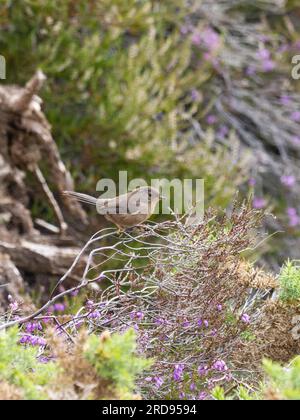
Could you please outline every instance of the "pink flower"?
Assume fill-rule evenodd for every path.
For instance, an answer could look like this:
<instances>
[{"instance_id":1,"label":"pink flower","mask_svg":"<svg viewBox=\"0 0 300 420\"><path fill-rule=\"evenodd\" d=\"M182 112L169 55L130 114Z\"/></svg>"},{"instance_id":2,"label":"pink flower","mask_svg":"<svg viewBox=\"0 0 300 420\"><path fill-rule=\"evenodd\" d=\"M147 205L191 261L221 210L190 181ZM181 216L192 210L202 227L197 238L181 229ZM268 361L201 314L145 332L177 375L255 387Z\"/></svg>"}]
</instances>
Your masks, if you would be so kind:
<instances>
[{"instance_id":1,"label":"pink flower","mask_svg":"<svg viewBox=\"0 0 300 420\"><path fill-rule=\"evenodd\" d=\"M244 313L241 317L241 321L245 323L245 324L249 324L250 322L250 317L249 315L245 313L245 315Z\"/></svg>"},{"instance_id":2,"label":"pink flower","mask_svg":"<svg viewBox=\"0 0 300 420\"><path fill-rule=\"evenodd\" d=\"M223 138L227 136L229 132L229 130L227 126L225 125L221 125L217 133L219 137Z\"/></svg>"},{"instance_id":3,"label":"pink flower","mask_svg":"<svg viewBox=\"0 0 300 420\"><path fill-rule=\"evenodd\" d=\"M155 384L157 388L159 388L163 385L164 381L162 377L156 376L152 379L154 379Z\"/></svg>"},{"instance_id":4,"label":"pink flower","mask_svg":"<svg viewBox=\"0 0 300 420\"><path fill-rule=\"evenodd\" d=\"M197 102L201 99L201 95L198 90L194 89L192 89L191 93L191 97L193 101Z\"/></svg>"},{"instance_id":5,"label":"pink flower","mask_svg":"<svg viewBox=\"0 0 300 420\"><path fill-rule=\"evenodd\" d=\"M203 376L207 375L208 371L209 370L207 366L199 366L198 368L198 372L199 376Z\"/></svg>"},{"instance_id":6,"label":"pink flower","mask_svg":"<svg viewBox=\"0 0 300 420\"><path fill-rule=\"evenodd\" d=\"M199 46L203 45L204 48L211 52L212 52L219 48L220 44L220 38L219 34L210 27L207 27L206 29L201 32L197 31L193 33L191 40L194 45L199 47Z\"/></svg>"},{"instance_id":7,"label":"pink flower","mask_svg":"<svg viewBox=\"0 0 300 420\"><path fill-rule=\"evenodd\" d=\"M280 179L282 184L288 188L292 188L295 185L296 181L295 177L292 175L283 175Z\"/></svg>"},{"instance_id":8,"label":"pink flower","mask_svg":"<svg viewBox=\"0 0 300 420\"><path fill-rule=\"evenodd\" d=\"M292 143L297 146L300 146L300 136L293 136L292 139Z\"/></svg>"},{"instance_id":9,"label":"pink flower","mask_svg":"<svg viewBox=\"0 0 300 420\"><path fill-rule=\"evenodd\" d=\"M252 76L256 74L256 67L252 65L251 65L247 67L245 72L247 76L251 77Z\"/></svg>"},{"instance_id":10,"label":"pink flower","mask_svg":"<svg viewBox=\"0 0 300 420\"><path fill-rule=\"evenodd\" d=\"M224 372L228 370L228 368L226 364L223 360L219 360L215 362L212 367L214 369L221 372Z\"/></svg>"},{"instance_id":11,"label":"pink flower","mask_svg":"<svg viewBox=\"0 0 300 420\"><path fill-rule=\"evenodd\" d=\"M256 209L261 209L265 207L266 207L266 200L264 198L260 197L255 197L253 200L253 207Z\"/></svg>"},{"instance_id":12,"label":"pink flower","mask_svg":"<svg viewBox=\"0 0 300 420\"><path fill-rule=\"evenodd\" d=\"M191 39L192 43L193 44L197 46L200 46L202 41L201 36L199 32L194 32L194 34L193 34Z\"/></svg>"},{"instance_id":13,"label":"pink flower","mask_svg":"<svg viewBox=\"0 0 300 420\"><path fill-rule=\"evenodd\" d=\"M291 116L290 116L293 121L296 122L300 122L300 111L296 111L292 112Z\"/></svg>"},{"instance_id":14,"label":"pink flower","mask_svg":"<svg viewBox=\"0 0 300 420\"><path fill-rule=\"evenodd\" d=\"M217 117L215 115L211 114L207 116L206 121L209 125L212 125L216 123L217 121Z\"/></svg>"},{"instance_id":15,"label":"pink flower","mask_svg":"<svg viewBox=\"0 0 300 420\"><path fill-rule=\"evenodd\" d=\"M288 106L291 102L291 97L287 95L282 95L280 98L280 103L285 106Z\"/></svg>"},{"instance_id":16,"label":"pink flower","mask_svg":"<svg viewBox=\"0 0 300 420\"><path fill-rule=\"evenodd\" d=\"M300 217L298 216L296 208L291 207L287 209L287 213L289 220L289 226L291 227L295 227L299 225L300 223Z\"/></svg>"},{"instance_id":17,"label":"pink flower","mask_svg":"<svg viewBox=\"0 0 300 420\"><path fill-rule=\"evenodd\" d=\"M263 64L263 68L264 72L269 72L274 70L276 66L276 63L272 60L264 60L262 64Z\"/></svg>"},{"instance_id":18,"label":"pink flower","mask_svg":"<svg viewBox=\"0 0 300 420\"><path fill-rule=\"evenodd\" d=\"M258 58L262 60L269 60L271 56L271 55L270 51L265 48L262 48L258 51L257 56Z\"/></svg>"}]
</instances>

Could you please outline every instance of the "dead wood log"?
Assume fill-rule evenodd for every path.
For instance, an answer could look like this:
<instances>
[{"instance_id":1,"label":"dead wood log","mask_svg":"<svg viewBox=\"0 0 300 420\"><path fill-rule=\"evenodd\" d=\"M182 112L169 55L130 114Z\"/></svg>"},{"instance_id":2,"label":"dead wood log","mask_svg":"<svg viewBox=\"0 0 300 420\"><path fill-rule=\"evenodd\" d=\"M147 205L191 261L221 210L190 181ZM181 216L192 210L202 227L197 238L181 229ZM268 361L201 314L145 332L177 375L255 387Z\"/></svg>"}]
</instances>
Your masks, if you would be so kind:
<instances>
[{"instance_id":1,"label":"dead wood log","mask_svg":"<svg viewBox=\"0 0 300 420\"><path fill-rule=\"evenodd\" d=\"M73 189L73 179L61 159L57 146L51 134L51 127L42 111L42 99L37 95L46 79L42 72L38 71L24 88L15 86L0 86L0 257L0 282L8 281L10 290L16 295L27 280L38 287L40 278L54 280L66 272L80 250L80 245L86 240L86 229L88 222L87 215L79 203L61 193L65 190ZM36 224L31 213L32 203L37 201L52 210L58 226L43 220L42 214L35 214ZM81 263L76 268L73 279L81 275L81 270L85 263L84 257Z\"/></svg>"}]
</instances>

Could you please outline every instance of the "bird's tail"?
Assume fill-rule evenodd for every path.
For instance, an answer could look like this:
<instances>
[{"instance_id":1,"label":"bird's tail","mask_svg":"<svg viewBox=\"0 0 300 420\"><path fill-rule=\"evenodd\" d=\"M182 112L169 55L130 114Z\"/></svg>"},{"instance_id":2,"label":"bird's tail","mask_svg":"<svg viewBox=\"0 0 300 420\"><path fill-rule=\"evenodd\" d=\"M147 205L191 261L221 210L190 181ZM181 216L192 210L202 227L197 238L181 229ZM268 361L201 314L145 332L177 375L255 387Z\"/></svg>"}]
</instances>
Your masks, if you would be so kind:
<instances>
[{"instance_id":1,"label":"bird's tail","mask_svg":"<svg viewBox=\"0 0 300 420\"><path fill-rule=\"evenodd\" d=\"M84 194L71 191L64 191L63 194L66 195L70 196L76 199L76 200L87 204L96 205L97 201L97 199L96 198L89 195Z\"/></svg>"}]
</instances>

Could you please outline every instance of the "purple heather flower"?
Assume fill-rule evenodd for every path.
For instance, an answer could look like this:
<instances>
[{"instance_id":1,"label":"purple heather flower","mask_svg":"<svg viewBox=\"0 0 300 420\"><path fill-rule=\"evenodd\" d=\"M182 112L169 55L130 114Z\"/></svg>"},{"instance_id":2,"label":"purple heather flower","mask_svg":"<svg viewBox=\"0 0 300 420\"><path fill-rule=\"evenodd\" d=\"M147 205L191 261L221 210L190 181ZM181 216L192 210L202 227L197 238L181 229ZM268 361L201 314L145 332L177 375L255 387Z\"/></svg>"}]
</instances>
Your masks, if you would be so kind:
<instances>
[{"instance_id":1,"label":"purple heather flower","mask_svg":"<svg viewBox=\"0 0 300 420\"><path fill-rule=\"evenodd\" d=\"M262 48L258 51L257 56L260 60L269 60L271 56L271 54L269 50L265 48Z\"/></svg>"},{"instance_id":2,"label":"purple heather flower","mask_svg":"<svg viewBox=\"0 0 300 420\"><path fill-rule=\"evenodd\" d=\"M44 346L46 345L46 341L44 338L36 336L30 335L23 335L20 340L20 344L28 344L34 346Z\"/></svg>"},{"instance_id":3,"label":"purple heather flower","mask_svg":"<svg viewBox=\"0 0 300 420\"><path fill-rule=\"evenodd\" d=\"M136 313L136 317L138 320L142 320L144 317L144 316L143 312L139 311L137 312Z\"/></svg>"},{"instance_id":4,"label":"purple heather flower","mask_svg":"<svg viewBox=\"0 0 300 420\"><path fill-rule=\"evenodd\" d=\"M190 326L190 322L188 321L184 321L182 325L184 326L182 327L186 327L185 328Z\"/></svg>"},{"instance_id":5,"label":"purple heather flower","mask_svg":"<svg viewBox=\"0 0 300 420\"><path fill-rule=\"evenodd\" d=\"M182 27L181 25L180 31L182 35L184 35L189 34L187 33L191 30L190 25L183 25Z\"/></svg>"},{"instance_id":6,"label":"purple heather flower","mask_svg":"<svg viewBox=\"0 0 300 420\"><path fill-rule=\"evenodd\" d=\"M176 364L175 367L173 374L173 376L174 380L178 381L182 380L183 375L184 365L182 364Z\"/></svg>"},{"instance_id":7,"label":"purple heather flower","mask_svg":"<svg viewBox=\"0 0 300 420\"><path fill-rule=\"evenodd\" d=\"M192 36L191 40L194 45L199 47L199 46L203 45L204 48L212 52L219 48L220 44L220 38L219 34L210 27L205 28L202 32L196 31L192 34Z\"/></svg>"},{"instance_id":8,"label":"purple heather flower","mask_svg":"<svg viewBox=\"0 0 300 420\"><path fill-rule=\"evenodd\" d=\"M287 209L287 212L288 216L292 217L297 215L297 211L296 208L290 207Z\"/></svg>"},{"instance_id":9,"label":"purple heather flower","mask_svg":"<svg viewBox=\"0 0 300 420\"><path fill-rule=\"evenodd\" d=\"M154 319L156 320L154 321L156 325L161 326L159 325L164 325L166 323L164 319L160 318L156 318L158 319Z\"/></svg>"},{"instance_id":10,"label":"purple heather flower","mask_svg":"<svg viewBox=\"0 0 300 420\"><path fill-rule=\"evenodd\" d=\"M22 344L26 344L28 342L29 336L24 335L20 338L19 343Z\"/></svg>"},{"instance_id":11,"label":"purple heather flower","mask_svg":"<svg viewBox=\"0 0 300 420\"><path fill-rule=\"evenodd\" d=\"M42 321L45 325L46 324L52 321L52 318L49 316L44 316L46 317L43 317ZM50 315L49 313L48 315Z\"/></svg>"},{"instance_id":12,"label":"purple heather flower","mask_svg":"<svg viewBox=\"0 0 300 420\"><path fill-rule=\"evenodd\" d=\"M198 400L205 400L207 397L207 393L203 391L199 393Z\"/></svg>"},{"instance_id":13,"label":"purple heather flower","mask_svg":"<svg viewBox=\"0 0 300 420\"><path fill-rule=\"evenodd\" d=\"M299 146L300 144L300 136L293 136L292 138L292 142L294 145Z\"/></svg>"},{"instance_id":14,"label":"purple heather flower","mask_svg":"<svg viewBox=\"0 0 300 420\"><path fill-rule=\"evenodd\" d=\"M189 387L191 391L195 391L196 387L195 383L193 381L190 385L190 387Z\"/></svg>"},{"instance_id":15,"label":"purple heather flower","mask_svg":"<svg viewBox=\"0 0 300 420\"><path fill-rule=\"evenodd\" d=\"M284 106L288 106L291 102L291 97L287 95L282 95L280 98L280 103Z\"/></svg>"},{"instance_id":16,"label":"purple heather flower","mask_svg":"<svg viewBox=\"0 0 300 420\"><path fill-rule=\"evenodd\" d=\"M296 122L300 122L300 111L296 111L292 112L291 116L290 116L293 121Z\"/></svg>"},{"instance_id":17,"label":"purple heather flower","mask_svg":"<svg viewBox=\"0 0 300 420\"><path fill-rule=\"evenodd\" d=\"M272 60L264 60L262 64L263 64L263 68L264 72L269 72L274 70L276 66L276 63Z\"/></svg>"},{"instance_id":18,"label":"purple heather flower","mask_svg":"<svg viewBox=\"0 0 300 420\"><path fill-rule=\"evenodd\" d=\"M185 393L184 392L180 392L179 397L180 399L184 399L185 397Z\"/></svg>"},{"instance_id":19,"label":"purple heather flower","mask_svg":"<svg viewBox=\"0 0 300 420\"><path fill-rule=\"evenodd\" d=\"M80 290L75 290L71 292L71 296L74 297L78 295L79 291Z\"/></svg>"},{"instance_id":20,"label":"purple heather flower","mask_svg":"<svg viewBox=\"0 0 300 420\"><path fill-rule=\"evenodd\" d=\"M221 304L219 304L217 305L217 309L220 313L221 312L223 308Z\"/></svg>"},{"instance_id":21,"label":"purple heather flower","mask_svg":"<svg viewBox=\"0 0 300 420\"><path fill-rule=\"evenodd\" d=\"M17 311L19 307L19 305L17 301L14 301L10 303L9 306L10 310L13 312Z\"/></svg>"},{"instance_id":22,"label":"purple heather flower","mask_svg":"<svg viewBox=\"0 0 300 420\"><path fill-rule=\"evenodd\" d=\"M217 121L217 117L215 115L211 114L207 116L206 120L207 124L212 125L216 123Z\"/></svg>"},{"instance_id":23,"label":"purple heather flower","mask_svg":"<svg viewBox=\"0 0 300 420\"><path fill-rule=\"evenodd\" d=\"M26 332L31 333L35 331L36 330L42 331L42 327L40 323L36 323L32 322L33 323L27 323L25 327Z\"/></svg>"},{"instance_id":24,"label":"purple heather flower","mask_svg":"<svg viewBox=\"0 0 300 420\"><path fill-rule=\"evenodd\" d=\"M298 50L300 49L300 40L298 40L293 43L293 47Z\"/></svg>"},{"instance_id":25,"label":"purple heather flower","mask_svg":"<svg viewBox=\"0 0 300 420\"><path fill-rule=\"evenodd\" d=\"M198 32L194 32L192 35L191 40L193 45L194 44L196 46L200 46L202 41L201 36L202 35Z\"/></svg>"},{"instance_id":26,"label":"purple heather flower","mask_svg":"<svg viewBox=\"0 0 300 420\"><path fill-rule=\"evenodd\" d=\"M291 207L287 209L287 214L289 218L289 226L291 227L295 227L299 225L300 223L300 218L297 213L297 210L294 208Z\"/></svg>"},{"instance_id":27,"label":"purple heather flower","mask_svg":"<svg viewBox=\"0 0 300 420\"><path fill-rule=\"evenodd\" d=\"M251 320L250 321L250 317L249 315L245 313L245 315L244 313L241 317L241 321L245 323L245 324L249 324Z\"/></svg>"},{"instance_id":28,"label":"purple heather flower","mask_svg":"<svg viewBox=\"0 0 300 420\"><path fill-rule=\"evenodd\" d=\"M192 89L191 93L191 97L193 101L197 102L201 99L201 95L198 90L194 89Z\"/></svg>"},{"instance_id":29,"label":"purple heather flower","mask_svg":"<svg viewBox=\"0 0 300 420\"><path fill-rule=\"evenodd\" d=\"M151 382L153 378L150 376L149 376L145 378L146 383L147 382Z\"/></svg>"},{"instance_id":30,"label":"purple heather flower","mask_svg":"<svg viewBox=\"0 0 300 420\"><path fill-rule=\"evenodd\" d=\"M224 372L228 370L228 368L226 364L223 360L219 360L215 362L212 367L214 369L221 372Z\"/></svg>"},{"instance_id":31,"label":"purple heather flower","mask_svg":"<svg viewBox=\"0 0 300 420\"><path fill-rule=\"evenodd\" d=\"M201 37L205 47L209 50L212 51L216 50L220 45L220 38L219 34L210 27L208 27L201 33Z\"/></svg>"},{"instance_id":32,"label":"purple heather flower","mask_svg":"<svg viewBox=\"0 0 300 420\"><path fill-rule=\"evenodd\" d=\"M80 321L76 321L74 324L75 328L78 329L84 324L84 321L82 320L78 320Z\"/></svg>"},{"instance_id":33,"label":"purple heather flower","mask_svg":"<svg viewBox=\"0 0 300 420\"><path fill-rule=\"evenodd\" d=\"M92 311L92 312L88 314L88 318L91 319L98 319L100 316L100 312L97 310L96 310Z\"/></svg>"},{"instance_id":34,"label":"purple heather flower","mask_svg":"<svg viewBox=\"0 0 300 420\"><path fill-rule=\"evenodd\" d=\"M261 209L265 207L266 205L266 200L264 198L260 197L255 197L253 200L253 207L256 209Z\"/></svg>"},{"instance_id":35,"label":"purple heather flower","mask_svg":"<svg viewBox=\"0 0 300 420\"><path fill-rule=\"evenodd\" d=\"M213 337L217 335L217 329L213 329L211 332L211 336L213 336Z\"/></svg>"},{"instance_id":36,"label":"purple heather flower","mask_svg":"<svg viewBox=\"0 0 300 420\"><path fill-rule=\"evenodd\" d=\"M53 310L57 312L62 312L64 311L66 307L65 304L61 303L57 303L53 305Z\"/></svg>"},{"instance_id":37,"label":"purple heather flower","mask_svg":"<svg viewBox=\"0 0 300 420\"><path fill-rule=\"evenodd\" d=\"M49 363L51 359L48 357L44 356L40 356L38 359L39 362L43 364L45 364Z\"/></svg>"},{"instance_id":38,"label":"purple heather flower","mask_svg":"<svg viewBox=\"0 0 300 420\"><path fill-rule=\"evenodd\" d=\"M203 322L200 318L197 322L198 327L201 327L203 323Z\"/></svg>"},{"instance_id":39,"label":"purple heather flower","mask_svg":"<svg viewBox=\"0 0 300 420\"><path fill-rule=\"evenodd\" d=\"M278 53L282 53L280 54L287 52L289 49L289 44L282 44L278 49Z\"/></svg>"},{"instance_id":40,"label":"purple heather flower","mask_svg":"<svg viewBox=\"0 0 300 420\"><path fill-rule=\"evenodd\" d=\"M252 65L251 65L247 67L245 72L246 76L249 76L250 77L255 75L256 73L256 67Z\"/></svg>"},{"instance_id":41,"label":"purple heather flower","mask_svg":"<svg viewBox=\"0 0 300 420\"><path fill-rule=\"evenodd\" d=\"M209 324L210 323L206 320L203 321L205 322L203 322L205 327L208 328Z\"/></svg>"},{"instance_id":42,"label":"purple heather flower","mask_svg":"<svg viewBox=\"0 0 300 420\"><path fill-rule=\"evenodd\" d=\"M209 370L207 366L199 366L198 368L198 372L199 376L203 376L207 375L208 371Z\"/></svg>"},{"instance_id":43,"label":"purple heather flower","mask_svg":"<svg viewBox=\"0 0 300 420\"><path fill-rule=\"evenodd\" d=\"M133 321L133 319L142 320L144 316L144 313L140 311L133 311L130 313L130 317Z\"/></svg>"},{"instance_id":44,"label":"purple heather flower","mask_svg":"<svg viewBox=\"0 0 300 420\"><path fill-rule=\"evenodd\" d=\"M86 304L85 305L88 309L92 309L94 305L94 301L90 300L87 300Z\"/></svg>"},{"instance_id":45,"label":"purple heather flower","mask_svg":"<svg viewBox=\"0 0 300 420\"><path fill-rule=\"evenodd\" d=\"M155 375L154 380L155 384L157 388L159 388L163 385L164 381L162 377L156 376Z\"/></svg>"},{"instance_id":46,"label":"purple heather flower","mask_svg":"<svg viewBox=\"0 0 300 420\"><path fill-rule=\"evenodd\" d=\"M249 178L248 182L249 186L254 187L256 184L256 179L252 177L250 178Z\"/></svg>"},{"instance_id":47,"label":"purple heather flower","mask_svg":"<svg viewBox=\"0 0 300 420\"><path fill-rule=\"evenodd\" d=\"M227 136L229 132L229 128L225 125L221 125L220 128L219 128L217 133L219 137L223 138Z\"/></svg>"},{"instance_id":48,"label":"purple heather flower","mask_svg":"<svg viewBox=\"0 0 300 420\"><path fill-rule=\"evenodd\" d=\"M283 175L280 179L282 184L288 188L292 188L295 185L296 181L295 177L292 175Z\"/></svg>"}]
</instances>

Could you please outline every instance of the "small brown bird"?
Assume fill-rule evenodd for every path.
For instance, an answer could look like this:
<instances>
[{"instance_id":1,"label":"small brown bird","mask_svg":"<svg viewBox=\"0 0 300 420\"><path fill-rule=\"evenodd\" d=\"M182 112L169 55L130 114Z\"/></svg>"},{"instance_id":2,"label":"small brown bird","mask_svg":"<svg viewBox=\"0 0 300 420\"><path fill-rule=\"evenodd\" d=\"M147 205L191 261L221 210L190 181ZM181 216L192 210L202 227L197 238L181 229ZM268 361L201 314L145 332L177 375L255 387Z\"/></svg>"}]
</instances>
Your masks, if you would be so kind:
<instances>
[{"instance_id":1,"label":"small brown bird","mask_svg":"<svg viewBox=\"0 0 300 420\"><path fill-rule=\"evenodd\" d=\"M157 204L162 197L157 189L152 187L147 186L145 187L140 187L128 193L109 199L96 198L85 194L69 191L64 191L64 194L72 197L81 202L89 204L95 205L99 214L103 215L107 219L116 225L121 232L124 229L133 227L142 223L150 217L153 213Z\"/></svg>"}]
</instances>

